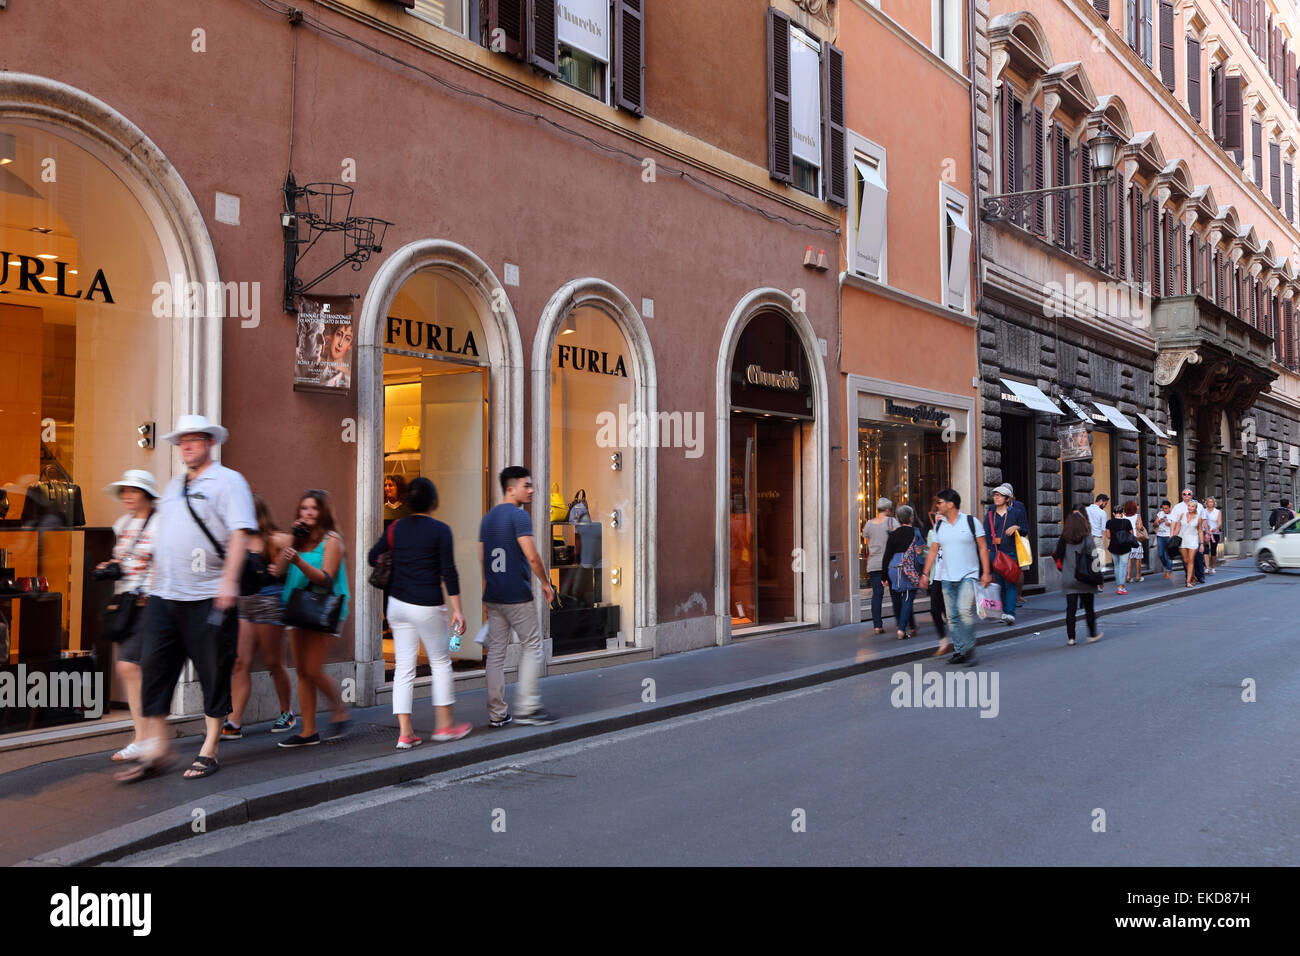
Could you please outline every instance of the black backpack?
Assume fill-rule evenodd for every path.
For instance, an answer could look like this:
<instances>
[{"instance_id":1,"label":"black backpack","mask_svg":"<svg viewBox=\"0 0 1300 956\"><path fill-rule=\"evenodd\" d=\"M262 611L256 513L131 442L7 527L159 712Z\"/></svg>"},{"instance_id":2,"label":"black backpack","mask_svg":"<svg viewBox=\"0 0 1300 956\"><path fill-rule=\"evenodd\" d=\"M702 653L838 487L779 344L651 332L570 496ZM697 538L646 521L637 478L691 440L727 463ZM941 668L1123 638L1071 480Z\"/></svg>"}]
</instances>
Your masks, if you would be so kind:
<instances>
[{"instance_id":1,"label":"black backpack","mask_svg":"<svg viewBox=\"0 0 1300 956\"><path fill-rule=\"evenodd\" d=\"M1094 568L1092 549L1079 547L1076 551L1076 555L1074 571L1075 577L1081 584L1090 585L1095 587L1100 586L1104 583L1104 577L1101 571Z\"/></svg>"}]
</instances>

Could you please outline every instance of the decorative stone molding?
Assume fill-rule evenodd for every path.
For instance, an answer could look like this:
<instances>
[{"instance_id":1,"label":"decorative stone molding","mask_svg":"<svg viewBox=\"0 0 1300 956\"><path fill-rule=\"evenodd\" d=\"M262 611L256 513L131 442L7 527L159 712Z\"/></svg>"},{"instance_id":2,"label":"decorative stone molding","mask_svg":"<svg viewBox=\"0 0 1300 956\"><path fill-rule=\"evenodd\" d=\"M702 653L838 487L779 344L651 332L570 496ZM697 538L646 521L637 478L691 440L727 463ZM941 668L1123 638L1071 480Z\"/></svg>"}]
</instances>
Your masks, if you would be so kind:
<instances>
[{"instance_id":1,"label":"decorative stone molding","mask_svg":"<svg viewBox=\"0 0 1300 956\"><path fill-rule=\"evenodd\" d=\"M1202 360L1196 349L1162 350L1156 357L1154 373L1154 379L1156 384L1161 387L1166 387L1176 381L1184 365L1198 365Z\"/></svg>"}]
</instances>

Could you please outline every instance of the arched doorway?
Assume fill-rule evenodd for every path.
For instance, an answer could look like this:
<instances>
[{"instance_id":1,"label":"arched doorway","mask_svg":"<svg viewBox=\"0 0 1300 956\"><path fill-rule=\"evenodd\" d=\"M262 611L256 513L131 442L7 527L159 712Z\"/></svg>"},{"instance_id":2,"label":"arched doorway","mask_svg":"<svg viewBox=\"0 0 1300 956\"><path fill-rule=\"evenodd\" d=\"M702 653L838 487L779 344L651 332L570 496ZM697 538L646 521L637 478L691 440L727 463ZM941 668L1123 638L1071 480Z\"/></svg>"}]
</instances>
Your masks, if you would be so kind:
<instances>
[{"instance_id":1,"label":"arched doorway","mask_svg":"<svg viewBox=\"0 0 1300 956\"><path fill-rule=\"evenodd\" d=\"M829 559L828 387L815 331L787 294L777 289L759 289L748 294L734 309L723 336L716 374L717 406L715 624L718 644L730 642L733 633L775 625L830 624Z\"/></svg>"},{"instance_id":2,"label":"arched doorway","mask_svg":"<svg viewBox=\"0 0 1300 956\"><path fill-rule=\"evenodd\" d=\"M481 575L477 551L478 520L495 499L495 476L505 465L521 460L523 402L521 346L514 313L504 289L492 270L467 248L447 240L422 240L400 248L380 267L367 292L358 329L357 553L364 556L384 528L384 480L395 476L406 482L419 474L432 479L440 492L440 519L452 526L468 632L472 635L480 626ZM382 640L380 595L367 585L365 561L357 561L356 576L358 700L370 700L391 667L391 651ZM454 658L478 660L480 646L468 639Z\"/></svg>"},{"instance_id":3,"label":"arched doorway","mask_svg":"<svg viewBox=\"0 0 1300 956\"><path fill-rule=\"evenodd\" d=\"M650 646L649 631L655 622L657 470L658 428L655 367L649 339L639 315L624 294L604 280L586 278L571 281L555 293L543 311L533 352L533 442L531 468L539 492L534 499L534 527L540 547L550 552L549 567L560 605L543 614L543 636L551 641L551 655ZM579 490L586 491L588 520L551 513L552 486L567 507Z\"/></svg>"},{"instance_id":4,"label":"arched doorway","mask_svg":"<svg viewBox=\"0 0 1300 956\"><path fill-rule=\"evenodd\" d=\"M135 125L102 101L67 85L33 75L0 73L0 369L0 577L6 581L35 576L45 580L44 594L0 597L0 665L55 672L96 668L105 673L106 701L125 697L113 683L111 647L100 640L99 615L107 594L91 573L95 564L108 558L120 505L99 490L130 468L152 471L161 490L174 469L170 446L152 444L184 412L221 420L222 299L214 255L205 225L190 193L161 151ZM82 717L46 707L27 726Z\"/></svg>"}]
</instances>

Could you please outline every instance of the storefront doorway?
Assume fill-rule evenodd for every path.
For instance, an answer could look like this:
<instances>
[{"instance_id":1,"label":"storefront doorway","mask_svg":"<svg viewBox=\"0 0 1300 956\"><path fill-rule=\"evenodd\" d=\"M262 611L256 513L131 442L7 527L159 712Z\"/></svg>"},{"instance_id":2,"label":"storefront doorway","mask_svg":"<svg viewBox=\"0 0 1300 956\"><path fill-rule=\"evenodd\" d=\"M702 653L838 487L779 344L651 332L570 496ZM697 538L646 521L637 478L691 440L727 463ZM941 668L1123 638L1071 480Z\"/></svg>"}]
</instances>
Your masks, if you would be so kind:
<instances>
[{"instance_id":1,"label":"storefront doorway","mask_svg":"<svg viewBox=\"0 0 1300 956\"><path fill-rule=\"evenodd\" d=\"M808 494L803 461L813 427L811 373L795 328L781 315L773 312L758 315L746 326L737 343L730 380L729 471L728 494L729 546L728 608L733 633L749 628L798 622L804 620L804 577L809 564L804 506Z\"/></svg>"},{"instance_id":2,"label":"storefront doorway","mask_svg":"<svg viewBox=\"0 0 1300 956\"><path fill-rule=\"evenodd\" d=\"M384 510L384 525L406 513L401 501L403 491L416 476L430 479L438 490L439 506L435 516L451 528L467 633L474 635L482 624L482 577L477 548L479 521L491 503L491 375L483 329L474 302L454 279L432 268L412 274L394 296L385 325L383 356L383 458L384 496L370 507ZM451 658L469 667L483 658L481 645L467 639ZM393 643L385 625L383 641L385 679L391 680L394 663ZM421 646L418 668L427 667Z\"/></svg>"}]
</instances>

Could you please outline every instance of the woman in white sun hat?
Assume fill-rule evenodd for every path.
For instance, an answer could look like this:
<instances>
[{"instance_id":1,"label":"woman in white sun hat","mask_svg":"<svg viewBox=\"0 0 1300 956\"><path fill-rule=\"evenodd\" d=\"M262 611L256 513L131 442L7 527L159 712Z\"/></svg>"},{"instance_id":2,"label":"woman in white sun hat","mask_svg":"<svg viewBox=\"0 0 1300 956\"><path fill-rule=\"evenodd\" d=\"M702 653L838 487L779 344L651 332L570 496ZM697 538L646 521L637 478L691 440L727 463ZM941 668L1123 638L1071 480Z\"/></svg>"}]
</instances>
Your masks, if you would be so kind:
<instances>
[{"instance_id":1,"label":"woman in white sun hat","mask_svg":"<svg viewBox=\"0 0 1300 956\"><path fill-rule=\"evenodd\" d=\"M152 583L153 532L152 521L157 490L154 476L149 471L130 469L118 480L109 484L104 491L120 500L126 512L114 522L115 543L110 560L97 565L96 570L119 574L114 581L114 595L130 592L147 593ZM146 738L142 714L142 685L141 654L143 647L142 612L137 610L132 633L118 644L116 671L125 689L134 728L134 738L127 746L114 754L111 759L116 762L135 760L140 754L142 743ZM116 569L110 571L110 565L117 565Z\"/></svg>"}]
</instances>

